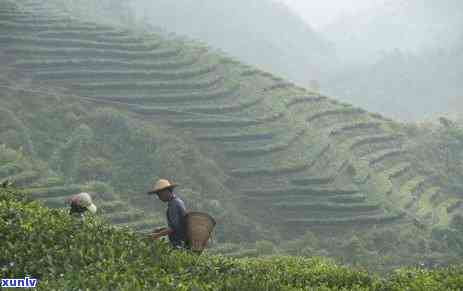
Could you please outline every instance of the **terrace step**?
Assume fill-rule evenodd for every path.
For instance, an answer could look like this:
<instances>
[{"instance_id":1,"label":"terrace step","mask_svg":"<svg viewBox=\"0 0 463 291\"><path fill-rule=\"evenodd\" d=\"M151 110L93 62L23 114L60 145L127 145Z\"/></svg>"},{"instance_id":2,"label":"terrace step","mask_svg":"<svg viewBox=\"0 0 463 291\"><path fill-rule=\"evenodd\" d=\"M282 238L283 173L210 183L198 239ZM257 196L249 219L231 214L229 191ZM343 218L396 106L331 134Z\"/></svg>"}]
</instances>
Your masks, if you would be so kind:
<instances>
[{"instance_id":1,"label":"terrace step","mask_svg":"<svg viewBox=\"0 0 463 291\"><path fill-rule=\"evenodd\" d=\"M307 172L308 169L312 170L331 147L330 144L318 144L306 149L307 156L301 157L297 147L286 149L282 156L284 160L282 160L281 164L276 164L273 159L270 159L264 156L259 156L252 160L247 160L255 162L253 164L266 165L257 167L253 166L243 167L245 159L233 159L235 165L235 160L236 160L237 164L231 173L234 176L245 178L251 178L255 176L268 177L276 177L280 175L290 175L294 178L306 177L311 174ZM257 164L256 158L262 160Z\"/></svg>"},{"instance_id":2,"label":"terrace step","mask_svg":"<svg viewBox=\"0 0 463 291\"><path fill-rule=\"evenodd\" d=\"M215 135L207 134L199 135L195 137L196 140L212 142L222 142L220 143L233 142L266 141L270 141L276 136L271 132L266 133L246 134L229 134Z\"/></svg>"},{"instance_id":3,"label":"terrace step","mask_svg":"<svg viewBox=\"0 0 463 291\"><path fill-rule=\"evenodd\" d=\"M142 44L147 41L149 42L153 40L144 40L125 31L110 29L102 31L88 30L73 29L65 30L58 30L50 29L48 30L40 31L33 35L33 36L46 38L66 40L71 40L90 41L112 43L121 45L126 44Z\"/></svg>"},{"instance_id":4,"label":"terrace step","mask_svg":"<svg viewBox=\"0 0 463 291\"><path fill-rule=\"evenodd\" d=\"M273 74L272 73L260 70L258 70L258 72L260 76L269 79L267 80L271 80L275 83L276 82L280 82L284 81L284 79ZM252 67L247 67L250 68L252 69ZM239 60L237 63L239 64Z\"/></svg>"},{"instance_id":5,"label":"terrace step","mask_svg":"<svg viewBox=\"0 0 463 291\"><path fill-rule=\"evenodd\" d=\"M101 89L124 90L134 91L135 95L138 90L169 90L167 89L176 90L174 89L181 90L198 89L210 87L217 83L222 81L222 76L215 76L211 78L206 78L200 79L193 81L157 81L130 81L110 82L88 83L74 84L70 87L79 90L96 91Z\"/></svg>"},{"instance_id":6,"label":"terrace step","mask_svg":"<svg viewBox=\"0 0 463 291\"><path fill-rule=\"evenodd\" d=\"M262 155L279 151L283 150L292 145L300 136L304 134L305 130L306 129L302 129L295 133L294 136L285 137L284 139L279 138L279 142L273 143L258 147L246 147L236 148L228 150L225 150L225 155L230 156L251 156Z\"/></svg>"},{"instance_id":7,"label":"terrace step","mask_svg":"<svg viewBox=\"0 0 463 291\"><path fill-rule=\"evenodd\" d=\"M392 179L397 178L401 176L411 169L412 167L411 163L407 162L401 162L394 166L395 167L390 168L383 172L384 175L390 179Z\"/></svg>"},{"instance_id":8,"label":"terrace step","mask_svg":"<svg viewBox=\"0 0 463 291\"><path fill-rule=\"evenodd\" d=\"M355 225L364 224L381 224L393 222L403 217L403 214L383 214L381 215L363 215L355 217L344 218L340 219L334 218L336 219L286 219L283 221L290 225L309 226L314 226L321 225L319 226L328 225L344 225L357 224Z\"/></svg>"},{"instance_id":9,"label":"terrace step","mask_svg":"<svg viewBox=\"0 0 463 291\"><path fill-rule=\"evenodd\" d=\"M22 13L26 15L32 15L32 14L27 7L26 7L19 5L13 4L15 5L5 5L5 3L2 3L3 6L0 6L0 12L5 13L11 12L15 12ZM45 13L47 14L41 13L34 13L33 16L38 17L36 16L41 16L52 15L49 13Z\"/></svg>"},{"instance_id":10,"label":"terrace step","mask_svg":"<svg viewBox=\"0 0 463 291\"><path fill-rule=\"evenodd\" d=\"M266 203L277 203L282 202L282 197L284 197L284 201L290 203L339 203L343 204L354 203L359 203L366 202L366 195L358 192L352 194L348 194L322 195L300 195L289 192L281 196L246 196L246 194L240 196L238 199L246 204L254 202L262 205ZM312 188L328 188L323 186L316 187L315 186ZM285 189L290 189L292 186L287 185Z\"/></svg>"},{"instance_id":11,"label":"terrace step","mask_svg":"<svg viewBox=\"0 0 463 291\"><path fill-rule=\"evenodd\" d=\"M351 195L341 195L329 197L329 199L331 202L342 203L358 203L365 202L366 198L367 197L363 194L353 194Z\"/></svg>"},{"instance_id":12,"label":"terrace step","mask_svg":"<svg viewBox=\"0 0 463 291\"><path fill-rule=\"evenodd\" d=\"M9 45L7 44L22 45L33 45L46 48L75 48L98 49L106 49L129 50L135 52L149 52L160 48L161 42L141 43L116 43L100 41L94 41L75 39L67 39L51 38L32 36L34 37L20 36L16 35L4 35L0 36L0 44Z\"/></svg>"},{"instance_id":13,"label":"terrace step","mask_svg":"<svg viewBox=\"0 0 463 291\"><path fill-rule=\"evenodd\" d=\"M260 99L256 100L252 100L248 103L228 104L221 106L190 106L186 105L166 106L131 106L132 110L138 113L147 115L156 114L162 112L181 112L185 113L196 114L196 115L205 113L214 114L228 113L241 110L252 106L256 104L262 100Z\"/></svg>"},{"instance_id":14,"label":"terrace step","mask_svg":"<svg viewBox=\"0 0 463 291\"><path fill-rule=\"evenodd\" d=\"M264 88L264 91L270 92L276 90L283 89L291 87L295 86L294 85L293 83L286 81L282 81L278 82L274 82L274 83L269 85Z\"/></svg>"},{"instance_id":15,"label":"terrace step","mask_svg":"<svg viewBox=\"0 0 463 291\"><path fill-rule=\"evenodd\" d=\"M238 111L242 111L249 108L254 106L262 102L264 98L249 98L249 100L235 102L231 104L216 105L192 106L186 109L189 111L200 113L211 114L217 114L230 113Z\"/></svg>"},{"instance_id":16,"label":"terrace step","mask_svg":"<svg viewBox=\"0 0 463 291\"><path fill-rule=\"evenodd\" d=\"M8 18L9 22L24 26L29 27L33 25L50 27L51 26L61 26L59 27L76 24L83 25L88 25L93 27L96 25L94 24L81 22L67 18L61 17L57 17L50 15L38 17L34 15L28 13L24 13L24 16L18 17L9 20Z\"/></svg>"},{"instance_id":17,"label":"terrace step","mask_svg":"<svg viewBox=\"0 0 463 291\"><path fill-rule=\"evenodd\" d=\"M71 30L94 31L100 31L105 32L106 28L100 27L93 24L81 24L73 22L69 22L69 24L44 24L24 23L20 23L13 21L0 20L0 29L7 29L9 33L14 31L18 32L22 32L23 31L27 33L36 32L41 32L49 30L59 31L63 31L63 32Z\"/></svg>"},{"instance_id":18,"label":"terrace step","mask_svg":"<svg viewBox=\"0 0 463 291\"><path fill-rule=\"evenodd\" d=\"M29 3L26 7L25 5L20 6L20 9L24 12L30 14L28 15L37 16L59 16L67 18L72 18L80 22L80 19L74 17L68 13L63 11L63 9L60 9L55 6L45 5L47 4L43 3L40 5L32 6L31 7Z\"/></svg>"},{"instance_id":19,"label":"terrace step","mask_svg":"<svg viewBox=\"0 0 463 291\"><path fill-rule=\"evenodd\" d=\"M204 101L219 99L228 97L230 98L234 97L238 94L237 87L214 88L218 86L214 86L213 88L204 89L200 91L194 91L174 93L166 93L166 94L154 92L148 93L146 95L142 94L131 96L119 96L114 94L102 96L97 94L94 98L103 100L133 104L160 103L168 103L173 104L185 102Z\"/></svg>"},{"instance_id":20,"label":"terrace step","mask_svg":"<svg viewBox=\"0 0 463 291\"><path fill-rule=\"evenodd\" d=\"M259 119L233 118L220 118L220 115L215 115L199 114L198 112L198 118L194 118L181 120L173 120L169 122L170 124L181 127L191 127L210 128L231 127L235 128L240 127L244 127L256 125L271 122L280 119L283 115L283 113L279 113L273 114L268 115Z\"/></svg>"},{"instance_id":21,"label":"terrace step","mask_svg":"<svg viewBox=\"0 0 463 291\"><path fill-rule=\"evenodd\" d=\"M335 180L335 176L326 176L324 177L313 177L303 178L293 179L291 180L295 185L304 186L312 185L317 184L327 184L331 183Z\"/></svg>"},{"instance_id":22,"label":"terrace step","mask_svg":"<svg viewBox=\"0 0 463 291\"><path fill-rule=\"evenodd\" d=\"M132 105L127 108L130 110L141 115L152 117L155 116L165 116L190 117L195 115L195 113L184 110L181 108L173 106L160 106L156 107L152 106L144 106ZM104 104L108 102L97 99L91 99L95 102Z\"/></svg>"},{"instance_id":23,"label":"terrace step","mask_svg":"<svg viewBox=\"0 0 463 291\"><path fill-rule=\"evenodd\" d=\"M379 216L384 215L385 211L381 208L377 208L379 209L365 211L351 210L335 210L322 209L318 210L290 209L277 209L273 210L273 211L286 219L304 219L327 220L340 220L349 219L353 217L366 216Z\"/></svg>"},{"instance_id":24,"label":"terrace step","mask_svg":"<svg viewBox=\"0 0 463 291\"><path fill-rule=\"evenodd\" d=\"M322 187L291 187L287 188L262 190L264 189L253 189L243 190L239 191L244 195L250 197L256 196L259 197L282 197L286 194L290 194L296 196L327 196L348 195L359 194L358 190L354 189L342 189Z\"/></svg>"},{"instance_id":25,"label":"terrace step","mask_svg":"<svg viewBox=\"0 0 463 291\"><path fill-rule=\"evenodd\" d=\"M250 169L253 173L254 168L259 173L263 168L265 174L260 177L277 177L270 171L273 169L282 169L299 168L300 165L307 164L307 168L311 165L313 157L309 154L306 156L301 157L298 150L298 144L303 142L299 141L293 145L285 148L280 148L270 149L267 145L271 145L273 141L262 140L262 141L237 142L233 143L214 144L212 145L220 148L224 168L233 173L232 175L240 173L242 169L245 172ZM275 140L279 140L278 136L279 132L274 132ZM257 176L253 174L249 178ZM262 151L257 150L262 147ZM230 151L235 149L237 151ZM256 149L255 151L249 149Z\"/></svg>"},{"instance_id":26,"label":"terrace step","mask_svg":"<svg viewBox=\"0 0 463 291\"><path fill-rule=\"evenodd\" d=\"M103 82L119 80L121 81L126 80L148 81L155 80L176 80L180 79L182 80L200 77L211 72L211 68L200 68L193 70L194 69L168 72L162 70L154 71L144 71L140 70L128 71L92 71L86 70L76 71L62 71L58 70L54 71L38 71L33 74L35 80L69 81L89 82L96 80Z\"/></svg>"},{"instance_id":27,"label":"terrace step","mask_svg":"<svg viewBox=\"0 0 463 291\"><path fill-rule=\"evenodd\" d=\"M259 70L251 67L247 67L249 68L242 68L244 69L240 72L240 76L251 76L259 74Z\"/></svg>"},{"instance_id":28,"label":"terrace step","mask_svg":"<svg viewBox=\"0 0 463 291\"><path fill-rule=\"evenodd\" d=\"M231 177L236 178L233 180L239 181L238 185L246 185L253 181L258 184L267 185L272 185L278 187L282 187L292 185L291 179L304 178L310 176L313 168L319 159L322 151L329 145L318 144L305 149L306 155L301 156L300 152L305 145L302 139L292 146L280 151L268 153L268 155L259 155L251 157L247 156L236 156L224 155L224 165ZM281 182L279 177L286 177Z\"/></svg>"},{"instance_id":29,"label":"terrace step","mask_svg":"<svg viewBox=\"0 0 463 291\"><path fill-rule=\"evenodd\" d=\"M236 119L228 118L230 119L218 118L214 116L208 118L202 118L179 120L173 120L169 122L171 124L175 126L184 127L199 127L204 128L217 127L215 128L224 127L244 127L259 124L260 122L255 119Z\"/></svg>"},{"instance_id":30,"label":"terrace step","mask_svg":"<svg viewBox=\"0 0 463 291\"><path fill-rule=\"evenodd\" d=\"M157 62L147 61L120 60L103 58L95 58L91 57L87 58L77 58L74 56L67 58L60 58L50 57L45 60L41 59L37 60L19 60L14 64L16 68L23 69L58 70L64 70L68 68L72 68L76 70L144 70L174 70L184 68L192 65L198 60L193 57L181 57L173 59L161 60Z\"/></svg>"},{"instance_id":31,"label":"terrace step","mask_svg":"<svg viewBox=\"0 0 463 291\"><path fill-rule=\"evenodd\" d=\"M38 46L8 46L8 48L4 50L4 53L8 55L13 55L17 57L29 57L33 58L46 57L67 57L71 58L76 57L96 57L107 58L109 57L127 60L151 60L159 58L175 56L178 55L179 51L175 49L160 49L155 51L137 52L113 49L103 49L81 48L70 47L68 48L50 48Z\"/></svg>"},{"instance_id":32,"label":"terrace step","mask_svg":"<svg viewBox=\"0 0 463 291\"><path fill-rule=\"evenodd\" d=\"M361 114L365 113L365 110L359 108L349 107L339 107L341 108L329 109L320 111L312 114L306 117L306 121L309 123L312 123L321 118L339 115L354 115Z\"/></svg>"},{"instance_id":33,"label":"terrace step","mask_svg":"<svg viewBox=\"0 0 463 291\"><path fill-rule=\"evenodd\" d=\"M284 167L276 167L271 169L267 168L246 168L234 169L230 171L230 175L236 178L250 178L254 176L275 176L292 174L305 171L310 168L310 164L304 162L299 163L294 163L293 165Z\"/></svg>"},{"instance_id":34,"label":"terrace step","mask_svg":"<svg viewBox=\"0 0 463 291\"><path fill-rule=\"evenodd\" d=\"M302 96L296 97L289 99L290 100L286 102L286 106L288 109L293 106L302 104L303 103L310 103L322 101L327 99L327 97L321 96L317 96L313 95L315 96Z\"/></svg>"},{"instance_id":35,"label":"terrace step","mask_svg":"<svg viewBox=\"0 0 463 291\"><path fill-rule=\"evenodd\" d=\"M377 153L378 151L394 149L400 149L400 137L396 135L386 134L378 134L374 135L363 135L355 137L346 141L349 148L349 150L353 151L355 155L360 156L371 155L369 154Z\"/></svg>"},{"instance_id":36,"label":"terrace step","mask_svg":"<svg viewBox=\"0 0 463 291\"><path fill-rule=\"evenodd\" d=\"M381 204L377 203L315 203L293 202L281 202L277 203L273 203L272 206L278 209L295 210L307 210L328 211L349 212L353 212L372 211L377 210L381 208Z\"/></svg>"},{"instance_id":37,"label":"terrace step","mask_svg":"<svg viewBox=\"0 0 463 291\"><path fill-rule=\"evenodd\" d=\"M46 198L57 197L75 194L84 190L86 186L78 185L69 185L67 186L58 186L46 188L29 188L25 190L22 191L29 194L30 194L35 198Z\"/></svg>"},{"instance_id":38,"label":"terrace step","mask_svg":"<svg viewBox=\"0 0 463 291\"><path fill-rule=\"evenodd\" d=\"M380 128L381 122L371 121L357 121L357 122L345 124L341 124L334 127L329 130L329 135L332 136L336 136L344 134L348 134L352 132L356 132L358 130L364 130L366 129L371 130L376 133Z\"/></svg>"},{"instance_id":39,"label":"terrace step","mask_svg":"<svg viewBox=\"0 0 463 291\"><path fill-rule=\"evenodd\" d=\"M371 165L375 164L380 163L384 160L394 156L399 156L406 153L406 151L401 149L385 149L362 157L362 159L365 159Z\"/></svg>"}]
</instances>

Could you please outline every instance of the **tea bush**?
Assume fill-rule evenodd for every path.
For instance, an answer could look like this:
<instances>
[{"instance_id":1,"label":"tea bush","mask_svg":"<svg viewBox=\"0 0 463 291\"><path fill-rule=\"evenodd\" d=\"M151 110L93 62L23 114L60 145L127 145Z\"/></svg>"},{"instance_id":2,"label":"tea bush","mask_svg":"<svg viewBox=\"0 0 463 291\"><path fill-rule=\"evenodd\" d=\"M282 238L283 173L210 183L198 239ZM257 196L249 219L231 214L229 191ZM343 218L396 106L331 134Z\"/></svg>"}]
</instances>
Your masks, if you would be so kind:
<instances>
[{"instance_id":1,"label":"tea bush","mask_svg":"<svg viewBox=\"0 0 463 291\"><path fill-rule=\"evenodd\" d=\"M463 266L456 266L432 271L416 269L407 269L395 271L387 280L365 271L339 266L320 258L308 258L275 256L263 258L234 259L216 255L205 254L199 256L180 250L171 249L168 244L162 241L153 242L127 229L118 229L108 224L98 217L87 216L84 222L76 221L63 210L45 208L37 202L31 201L26 195L10 189L0 189L0 240L2 244L0 251L0 268L2 278L18 278L26 276L39 278L38 286L40 290L251 290L430 290L460 290L463 286Z\"/></svg>"}]
</instances>

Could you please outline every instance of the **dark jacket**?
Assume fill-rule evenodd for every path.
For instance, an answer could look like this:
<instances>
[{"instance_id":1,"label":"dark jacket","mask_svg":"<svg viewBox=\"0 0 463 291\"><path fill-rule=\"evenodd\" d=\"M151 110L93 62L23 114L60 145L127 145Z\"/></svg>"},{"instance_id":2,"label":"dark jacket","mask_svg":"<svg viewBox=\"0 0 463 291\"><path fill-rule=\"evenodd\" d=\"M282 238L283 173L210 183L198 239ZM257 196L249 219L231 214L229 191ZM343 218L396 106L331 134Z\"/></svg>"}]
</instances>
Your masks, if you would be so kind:
<instances>
[{"instance_id":1,"label":"dark jacket","mask_svg":"<svg viewBox=\"0 0 463 291\"><path fill-rule=\"evenodd\" d=\"M184 202L178 197L174 196L168 203L168 206L166 214L168 226L175 231L169 235L169 240L173 246L182 246L185 241L186 237L186 222L185 220L186 210Z\"/></svg>"}]
</instances>

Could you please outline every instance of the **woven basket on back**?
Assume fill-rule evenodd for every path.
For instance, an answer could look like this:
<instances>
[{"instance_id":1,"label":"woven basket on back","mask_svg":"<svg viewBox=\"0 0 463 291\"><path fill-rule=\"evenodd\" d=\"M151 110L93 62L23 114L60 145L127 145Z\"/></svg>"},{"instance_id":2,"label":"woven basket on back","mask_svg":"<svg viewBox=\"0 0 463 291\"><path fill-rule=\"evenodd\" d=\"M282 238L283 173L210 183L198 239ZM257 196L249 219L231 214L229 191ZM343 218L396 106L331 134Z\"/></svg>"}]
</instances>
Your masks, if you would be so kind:
<instances>
[{"instance_id":1,"label":"woven basket on back","mask_svg":"<svg viewBox=\"0 0 463 291\"><path fill-rule=\"evenodd\" d=\"M215 220L211 216L206 213L196 212L189 212L186 216L186 232L187 244L191 250L199 253L203 251L207 246L208 241L213 230L216 224Z\"/></svg>"}]
</instances>

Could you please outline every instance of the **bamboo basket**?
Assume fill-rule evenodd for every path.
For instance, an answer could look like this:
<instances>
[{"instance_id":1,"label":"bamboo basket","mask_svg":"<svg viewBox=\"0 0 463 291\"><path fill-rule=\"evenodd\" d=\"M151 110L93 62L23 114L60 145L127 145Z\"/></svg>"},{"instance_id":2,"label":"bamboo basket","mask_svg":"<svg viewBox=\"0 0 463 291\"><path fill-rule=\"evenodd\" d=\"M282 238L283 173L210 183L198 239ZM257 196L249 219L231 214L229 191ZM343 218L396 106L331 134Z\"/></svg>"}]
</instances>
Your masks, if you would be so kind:
<instances>
[{"instance_id":1,"label":"bamboo basket","mask_svg":"<svg viewBox=\"0 0 463 291\"><path fill-rule=\"evenodd\" d=\"M200 212L189 212L186 216L186 244L192 251L200 253L207 247L207 243L216 224L216 222L209 214Z\"/></svg>"}]
</instances>

